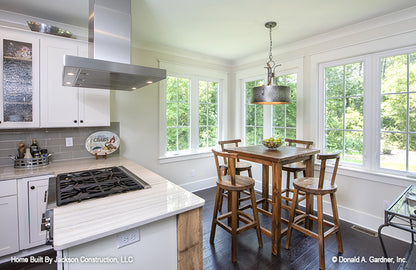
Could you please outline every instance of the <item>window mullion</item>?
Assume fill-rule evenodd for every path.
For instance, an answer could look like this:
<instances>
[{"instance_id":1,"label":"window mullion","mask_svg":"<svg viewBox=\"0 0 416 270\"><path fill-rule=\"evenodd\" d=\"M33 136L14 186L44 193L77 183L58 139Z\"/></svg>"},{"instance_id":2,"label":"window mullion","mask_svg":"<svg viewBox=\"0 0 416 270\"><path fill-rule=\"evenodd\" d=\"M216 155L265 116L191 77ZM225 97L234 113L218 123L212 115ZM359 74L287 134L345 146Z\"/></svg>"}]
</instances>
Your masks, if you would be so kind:
<instances>
[{"instance_id":1,"label":"window mullion","mask_svg":"<svg viewBox=\"0 0 416 270\"><path fill-rule=\"evenodd\" d=\"M196 77L192 76L190 79L190 83L191 87L190 92L190 126L190 150L195 153L198 149L199 145L199 79Z\"/></svg>"},{"instance_id":2,"label":"window mullion","mask_svg":"<svg viewBox=\"0 0 416 270\"><path fill-rule=\"evenodd\" d=\"M406 108L407 117L406 122L407 120L406 131L406 137L407 141L406 148L406 171L409 171L409 152L410 142L409 144L410 136L410 113L409 109L410 103L410 83L409 79L410 73L410 54L407 54L407 110Z\"/></svg>"},{"instance_id":3,"label":"window mullion","mask_svg":"<svg viewBox=\"0 0 416 270\"><path fill-rule=\"evenodd\" d=\"M346 67L344 64L343 69L343 106L343 127L342 125L343 131L342 130L343 135L343 143L342 156L345 161L345 123L346 105Z\"/></svg>"},{"instance_id":4,"label":"window mullion","mask_svg":"<svg viewBox=\"0 0 416 270\"><path fill-rule=\"evenodd\" d=\"M176 82L176 93L177 91L176 100L177 105L176 108L176 151L179 151L179 135L178 137L179 131L179 80L177 77Z\"/></svg>"}]
</instances>

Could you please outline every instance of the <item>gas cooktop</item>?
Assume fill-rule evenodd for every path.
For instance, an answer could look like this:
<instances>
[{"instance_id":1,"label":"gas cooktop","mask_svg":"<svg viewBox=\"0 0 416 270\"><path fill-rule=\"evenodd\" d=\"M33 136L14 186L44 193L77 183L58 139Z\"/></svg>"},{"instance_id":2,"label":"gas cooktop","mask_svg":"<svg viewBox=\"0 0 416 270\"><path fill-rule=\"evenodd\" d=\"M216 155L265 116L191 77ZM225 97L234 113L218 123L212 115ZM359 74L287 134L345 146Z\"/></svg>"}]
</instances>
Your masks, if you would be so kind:
<instances>
[{"instance_id":1,"label":"gas cooktop","mask_svg":"<svg viewBox=\"0 0 416 270\"><path fill-rule=\"evenodd\" d=\"M59 206L69 203L94 198L141 189L150 188L150 185L122 166L117 167L112 167L89 170L66 173L60 174L56 176L56 204Z\"/></svg>"}]
</instances>

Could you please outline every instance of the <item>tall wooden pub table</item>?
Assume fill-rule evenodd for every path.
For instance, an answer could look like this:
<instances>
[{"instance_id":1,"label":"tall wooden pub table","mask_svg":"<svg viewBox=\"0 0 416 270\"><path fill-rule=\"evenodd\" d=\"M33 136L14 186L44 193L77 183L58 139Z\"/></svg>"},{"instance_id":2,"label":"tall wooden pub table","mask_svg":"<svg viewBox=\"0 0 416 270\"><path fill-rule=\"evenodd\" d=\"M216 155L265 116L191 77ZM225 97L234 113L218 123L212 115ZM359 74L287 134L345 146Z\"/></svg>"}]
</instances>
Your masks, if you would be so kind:
<instances>
[{"instance_id":1,"label":"tall wooden pub table","mask_svg":"<svg viewBox=\"0 0 416 270\"><path fill-rule=\"evenodd\" d=\"M237 153L239 158L253 162L262 164L262 200L261 198L262 206L259 210L260 212L269 216L272 218L272 232L262 227L261 232L272 239L272 252L275 256L280 253L280 240L282 235L281 224L281 209L282 205L281 201L282 173L282 166L288 164L296 162L304 161L306 165L306 177L313 177L314 173L314 164L315 154L319 153L320 151L316 149L308 149L289 146L282 146L272 150L262 145L255 145L251 146L244 146L224 149L226 152ZM272 166L272 198L271 202L272 206L272 212L268 212L268 204L271 200L268 198L269 190L269 166Z\"/></svg>"}]
</instances>

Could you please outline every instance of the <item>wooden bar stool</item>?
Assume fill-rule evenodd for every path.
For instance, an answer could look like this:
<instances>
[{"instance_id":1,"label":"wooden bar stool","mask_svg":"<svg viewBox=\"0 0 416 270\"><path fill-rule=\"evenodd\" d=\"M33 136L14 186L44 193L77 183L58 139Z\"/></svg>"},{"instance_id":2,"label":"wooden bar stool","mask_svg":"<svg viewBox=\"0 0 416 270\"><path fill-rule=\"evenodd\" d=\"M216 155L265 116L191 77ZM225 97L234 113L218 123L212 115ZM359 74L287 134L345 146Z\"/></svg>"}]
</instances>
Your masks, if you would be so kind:
<instances>
[{"instance_id":1,"label":"wooden bar stool","mask_svg":"<svg viewBox=\"0 0 416 270\"><path fill-rule=\"evenodd\" d=\"M251 178L246 176L236 175L236 170L235 166L237 158L237 154L227 153L223 153L212 150L213 151L216 164L218 177L217 182L217 187L213 218L212 222L210 238L210 243L213 244L214 242L216 227L217 224L232 235L232 262L236 262L237 258L237 234L238 234L252 228L256 228L259 247L262 247L262 241L258 216L256 200L254 190L255 181ZM245 190L250 190L251 206L254 215L252 216L238 209L238 193ZM228 201L231 205L231 211L218 216L223 190L227 190L230 197ZM228 159L228 175L224 176L221 173L218 157L222 157ZM221 221L223 219L231 219L230 226ZM239 223L240 221L246 224L240 227L239 228Z\"/></svg>"},{"instance_id":2,"label":"wooden bar stool","mask_svg":"<svg viewBox=\"0 0 416 270\"><path fill-rule=\"evenodd\" d=\"M251 172L252 165L249 163L240 161L237 157L236 168L236 173L238 176L242 172L247 171L249 177L252 178L252 170ZM218 143L221 147L221 151L224 152L225 146L225 145L230 144L231 144L236 147L238 147L238 144L241 143L241 139L234 139L230 140L218 141ZM246 196L242 196L238 195L238 199L239 203L246 200L250 200L250 195L246 190L242 193ZM225 158L223 159L224 163L223 165L226 168L225 173L226 175L228 168L227 159ZM220 206L220 212L222 209L222 199L221 197ZM228 194L225 192L222 196L228 198Z\"/></svg>"},{"instance_id":3,"label":"wooden bar stool","mask_svg":"<svg viewBox=\"0 0 416 270\"><path fill-rule=\"evenodd\" d=\"M317 155L317 159L321 160L320 174L318 178L307 177L296 179L293 184L294 186L294 193L292 201L285 248L289 249L291 235L292 229L295 229L318 240L319 242L319 265L320 269L325 269L324 241L331 235L336 234L338 249L339 254L343 253L341 234L339 224L339 220L335 194L337 187L335 180L340 157L340 152L332 154L325 154ZM295 217L295 212L298 202L298 196L300 191L305 192L306 196L317 196L317 216L312 215L312 210L308 206L306 213ZM323 196L327 194L330 195L333 217L333 223L328 221L324 220L323 205ZM326 161L331 159L336 159L332 175L331 181L325 179ZM303 219L317 221L318 225L318 233L313 232L310 225L309 229L300 226L299 223ZM331 227L324 233L324 225Z\"/></svg>"},{"instance_id":4,"label":"wooden bar stool","mask_svg":"<svg viewBox=\"0 0 416 270\"><path fill-rule=\"evenodd\" d=\"M293 199L289 197L289 193L293 193L293 189L291 188L290 181L290 174L293 173L294 175L294 179L298 178L298 173L302 172L304 177L305 177L306 165L302 162L297 162L286 165L285 164L282 168L283 171L286 171L287 175L286 184L286 188L281 191L282 194L285 193L285 196L281 196L286 202L287 206L291 200ZM298 140L290 139L285 139L285 142L288 142L288 146L293 146L293 144L296 144L296 146L300 146L299 145L303 146L307 149L309 149L312 144L313 146L313 141ZM298 200L301 201L306 198L304 197L303 197ZM302 192L301 195L305 195Z\"/></svg>"}]
</instances>

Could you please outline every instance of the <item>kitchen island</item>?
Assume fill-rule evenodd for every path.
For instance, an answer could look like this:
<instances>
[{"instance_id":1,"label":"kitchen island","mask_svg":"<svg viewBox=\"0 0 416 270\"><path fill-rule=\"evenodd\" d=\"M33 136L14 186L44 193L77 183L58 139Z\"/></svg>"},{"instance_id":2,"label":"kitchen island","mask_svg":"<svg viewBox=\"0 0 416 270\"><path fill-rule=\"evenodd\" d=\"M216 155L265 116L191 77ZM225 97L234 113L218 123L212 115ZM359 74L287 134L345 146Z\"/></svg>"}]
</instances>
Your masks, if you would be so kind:
<instances>
[{"instance_id":1,"label":"kitchen island","mask_svg":"<svg viewBox=\"0 0 416 270\"><path fill-rule=\"evenodd\" d=\"M87 159L62 162L54 162L46 167L30 169L14 169L8 168L0 171L2 178L16 178L30 175L57 174L75 171L86 170L115 166L123 166L148 183L151 188L72 203L54 208L53 221L53 246L57 252L58 268L73 269L157 269L202 269L202 207L205 201L197 196L132 161L119 157L103 160ZM123 246L123 242L129 244Z\"/></svg>"}]
</instances>

